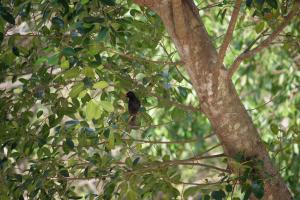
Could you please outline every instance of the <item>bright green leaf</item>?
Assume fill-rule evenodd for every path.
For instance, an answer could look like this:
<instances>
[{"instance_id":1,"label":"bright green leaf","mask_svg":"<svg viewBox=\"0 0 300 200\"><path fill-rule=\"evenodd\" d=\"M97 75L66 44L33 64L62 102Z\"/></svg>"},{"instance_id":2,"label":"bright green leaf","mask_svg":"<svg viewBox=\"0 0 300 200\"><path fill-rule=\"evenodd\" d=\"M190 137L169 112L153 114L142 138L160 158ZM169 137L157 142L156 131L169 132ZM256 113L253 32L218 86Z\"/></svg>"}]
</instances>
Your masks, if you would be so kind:
<instances>
[{"instance_id":1,"label":"bright green leaf","mask_svg":"<svg viewBox=\"0 0 300 200\"><path fill-rule=\"evenodd\" d=\"M260 22L257 24L256 23L255 30L257 34L263 31L265 24L266 23L262 21Z\"/></svg>"},{"instance_id":2,"label":"bright green leaf","mask_svg":"<svg viewBox=\"0 0 300 200\"><path fill-rule=\"evenodd\" d=\"M113 112L114 110L114 108L111 102L105 101L101 101L100 104L101 107L108 112Z\"/></svg>"},{"instance_id":3,"label":"bright green leaf","mask_svg":"<svg viewBox=\"0 0 300 200\"><path fill-rule=\"evenodd\" d=\"M109 84L105 81L100 81L96 83L93 85L93 88L98 89L103 89L109 86Z\"/></svg>"},{"instance_id":4,"label":"bright green leaf","mask_svg":"<svg viewBox=\"0 0 300 200\"><path fill-rule=\"evenodd\" d=\"M86 116L87 120L91 120L97 116L97 110L99 110L98 106L99 107L93 100L92 100L88 102L86 106Z\"/></svg>"},{"instance_id":5,"label":"bright green leaf","mask_svg":"<svg viewBox=\"0 0 300 200\"><path fill-rule=\"evenodd\" d=\"M93 68L89 67L85 67L84 69L83 67L83 73L84 73L86 77L94 78L95 74Z\"/></svg>"},{"instance_id":6,"label":"bright green leaf","mask_svg":"<svg viewBox=\"0 0 300 200\"><path fill-rule=\"evenodd\" d=\"M78 77L80 75L80 71L79 68L73 68L69 70L67 70L66 73L65 71L63 75L65 76L62 76L66 79L70 79Z\"/></svg>"},{"instance_id":7,"label":"bright green leaf","mask_svg":"<svg viewBox=\"0 0 300 200\"><path fill-rule=\"evenodd\" d=\"M108 140L108 147L111 149L113 149L115 145L115 140L114 133L112 132L110 132Z\"/></svg>"},{"instance_id":8,"label":"bright green leaf","mask_svg":"<svg viewBox=\"0 0 300 200\"><path fill-rule=\"evenodd\" d=\"M68 60L63 56L61 60L61 65L60 65L62 69L68 69L70 65Z\"/></svg>"},{"instance_id":9,"label":"bright green leaf","mask_svg":"<svg viewBox=\"0 0 300 200\"><path fill-rule=\"evenodd\" d=\"M88 0L81 0L81 4L83 4L83 5L88 3L90 1Z\"/></svg>"},{"instance_id":10,"label":"bright green leaf","mask_svg":"<svg viewBox=\"0 0 300 200\"><path fill-rule=\"evenodd\" d=\"M69 94L70 97L73 98L77 97L81 91L85 88L84 85L84 83L80 82L82 83L79 83L73 86Z\"/></svg>"}]
</instances>

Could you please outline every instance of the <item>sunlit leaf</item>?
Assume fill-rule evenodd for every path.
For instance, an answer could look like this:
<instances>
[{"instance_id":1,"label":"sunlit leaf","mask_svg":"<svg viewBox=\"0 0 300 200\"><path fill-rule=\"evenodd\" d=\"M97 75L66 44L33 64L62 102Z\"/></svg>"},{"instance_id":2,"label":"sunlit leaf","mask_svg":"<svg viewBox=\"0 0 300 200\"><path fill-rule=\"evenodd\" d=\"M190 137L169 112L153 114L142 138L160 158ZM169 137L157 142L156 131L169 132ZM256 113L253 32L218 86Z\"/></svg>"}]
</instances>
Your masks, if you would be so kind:
<instances>
[{"instance_id":1,"label":"sunlit leaf","mask_svg":"<svg viewBox=\"0 0 300 200\"><path fill-rule=\"evenodd\" d=\"M111 102L105 101L101 101L100 104L101 107L108 112L113 112L114 110L114 108Z\"/></svg>"},{"instance_id":2,"label":"sunlit leaf","mask_svg":"<svg viewBox=\"0 0 300 200\"><path fill-rule=\"evenodd\" d=\"M84 88L85 88L83 83L79 83L75 85L74 85L71 90L69 94L70 97L72 98L77 97L82 90L84 90Z\"/></svg>"},{"instance_id":3,"label":"sunlit leaf","mask_svg":"<svg viewBox=\"0 0 300 200\"><path fill-rule=\"evenodd\" d=\"M109 86L109 84L105 81L100 81L96 83L93 85L93 88L98 89L103 89Z\"/></svg>"}]
</instances>

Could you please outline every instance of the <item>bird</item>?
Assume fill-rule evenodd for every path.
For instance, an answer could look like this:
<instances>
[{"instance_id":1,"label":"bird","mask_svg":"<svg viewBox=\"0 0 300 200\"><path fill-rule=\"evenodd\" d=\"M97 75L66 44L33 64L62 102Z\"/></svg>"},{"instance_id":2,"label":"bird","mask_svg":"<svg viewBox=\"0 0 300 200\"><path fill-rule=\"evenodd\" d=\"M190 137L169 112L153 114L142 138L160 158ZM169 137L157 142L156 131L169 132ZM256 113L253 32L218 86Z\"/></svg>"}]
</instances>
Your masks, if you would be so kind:
<instances>
[{"instance_id":1,"label":"bird","mask_svg":"<svg viewBox=\"0 0 300 200\"><path fill-rule=\"evenodd\" d=\"M128 111L130 115L129 125L133 127L137 126L136 125L136 116L141 106L140 100L137 97L134 92L130 91L126 93L126 97L129 99L128 102Z\"/></svg>"}]
</instances>

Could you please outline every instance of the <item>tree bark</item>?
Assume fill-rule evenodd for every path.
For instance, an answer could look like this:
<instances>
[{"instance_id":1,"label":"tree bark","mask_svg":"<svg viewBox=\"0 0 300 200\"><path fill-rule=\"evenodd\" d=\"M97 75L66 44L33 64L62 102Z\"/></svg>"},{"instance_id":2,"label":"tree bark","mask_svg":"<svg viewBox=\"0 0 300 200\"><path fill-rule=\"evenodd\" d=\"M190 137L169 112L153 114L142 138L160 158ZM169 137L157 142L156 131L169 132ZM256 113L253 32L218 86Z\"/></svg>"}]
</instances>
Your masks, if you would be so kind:
<instances>
[{"instance_id":1,"label":"tree bark","mask_svg":"<svg viewBox=\"0 0 300 200\"><path fill-rule=\"evenodd\" d=\"M224 149L224 151L229 157L233 157L239 153L243 153L248 157L256 157L264 162L264 167L259 173L264 180L265 191L263 199L276 199L281 200L292 199L290 192L280 176L279 172L273 165L254 125L251 119L243 105L235 89L227 70L222 65L218 65L218 56L198 13L197 9L192 0L134 0L138 5L145 6L153 10L159 15L174 43L178 51L193 84L201 103L201 110L208 118ZM265 179L265 174L272 178Z\"/></svg>"}]
</instances>

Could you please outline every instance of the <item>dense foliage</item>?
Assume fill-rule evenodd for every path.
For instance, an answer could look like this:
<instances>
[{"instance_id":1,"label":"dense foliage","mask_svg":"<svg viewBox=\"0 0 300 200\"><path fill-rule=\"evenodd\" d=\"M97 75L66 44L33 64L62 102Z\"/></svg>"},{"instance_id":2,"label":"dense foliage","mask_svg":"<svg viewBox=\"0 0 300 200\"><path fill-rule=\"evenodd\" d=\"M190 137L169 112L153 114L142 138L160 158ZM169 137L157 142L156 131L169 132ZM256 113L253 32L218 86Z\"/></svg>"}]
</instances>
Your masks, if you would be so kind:
<instances>
[{"instance_id":1,"label":"dense foliage","mask_svg":"<svg viewBox=\"0 0 300 200\"><path fill-rule=\"evenodd\" d=\"M138 7L130 0L2 0L0 4L0 149L0 199L139 199L176 199L201 196L205 199L248 198L251 193L260 199L263 195L263 181L258 179L255 173L259 160L244 158L242 154L236 156L237 166L241 171L240 176L231 174L226 168L226 159L206 117L199 110L200 104L178 55L158 16L147 9ZM300 20L296 18L268 50L245 62L235 78L237 89L282 175L296 198L300 199L300 151L300 97L299 92L300 70ZM292 0L247 0L243 6L233 42L225 61L229 65L238 54L268 36L288 12L293 4ZM222 41L233 5L231 1L198 1L198 8L214 44L217 48ZM142 106L138 115L138 128L133 129L128 124L127 99L125 93L133 90L140 99Z\"/></svg>"}]
</instances>

